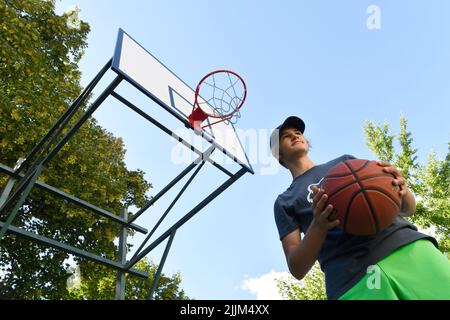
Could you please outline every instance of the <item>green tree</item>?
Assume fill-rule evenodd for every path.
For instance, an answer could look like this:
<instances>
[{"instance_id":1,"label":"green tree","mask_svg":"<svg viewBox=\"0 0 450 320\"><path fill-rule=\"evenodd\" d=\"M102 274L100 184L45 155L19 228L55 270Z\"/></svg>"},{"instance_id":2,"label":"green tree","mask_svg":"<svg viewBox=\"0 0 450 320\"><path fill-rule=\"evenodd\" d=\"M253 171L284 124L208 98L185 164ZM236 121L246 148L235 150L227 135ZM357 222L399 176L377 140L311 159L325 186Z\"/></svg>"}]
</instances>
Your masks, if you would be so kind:
<instances>
[{"instance_id":1,"label":"green tree","mask_svg":"<svg viewBox=\"0 0 450 320\"><path fill-rule=\"evenodd\" d=\"M320 267L317 261L312 269L308 273L303 279L299 281L290 275L288 279L284 279L280 278L276 279L277 286L280 293L283 299L290 300L326 300L325 286L324 275L320 268Z\"/></svg>"},{"instance_id":2,"label":"green tree","mask_svg":"<svg viewBox=\"0 0 450 320\"><path fill-rule=\"evenodd\" d=\"M87 45L86 40L90 26L82 21L77 22L70 14L56 15L53 1L35 0L0 0L0 162L13 167L17 159L26 155L38 142L81 92L79 62ZM122 208L132 206L141 207L147 200L146 191L152 187L144 178L144 172L140 170L128 170L124 162L125 148L121 139L115 137L97 124L95 119L90 119L48 165L39 179L51 185L111 212L119 214ZM118 233L118 225L51 195L34 188L13 223L16 226L111 259L117 259L117 248L114 241ZM66 287L69 254L8 234L0 242L0 296L4 298L37 299L55 299L74 298ZM95 295L101 282L113 273L110 269L75 257L83 275L83 288L90 291L89 298L102 298ZM0 174L0 186L9 178ZM72 122L88 107L84 105ZM179 278L172 278L175 286Z\"/></svg>"},{"instance_id":3,"label":"green tree","mask_svg":"<svg viewBox=\"0 0 450 320\"><path fill-rule=\"evenodd\" d=\"M401 115L400 122L400 132L397 136L400 150L396 153L393 142L396 136L394 133L390 133L388 124L373 124L371 121L366 123L364 129L367 145L374 153L378 159L389 162L398 167L405 178L410 189L415 196L417 203L417 209L414 215L408 218L413 223L420 227L427 229L434 230L439 242L440 250L445 253L450 252L450 145L450 141L448 144L448 151L445 159L438 159L434 151L429 154L428 161L422 165L417 162L417 149L413 148L412 143L413 141L411 132L408 131L406 118Z\"/></svg>"},{"instance_id":4,"label":"green tree","mask_svg":"<svg viewBox=\"0 0 450 320\"><path fill-rule=\"evenodd\" d=\"M90 286L86 286L86 283L92 283L92 281L87 281L84 275L78 275L79 279L73 281L78 284L69 289L69 295L75 299L113 299L115 296L116 272L109 271L104 277L97 281L95 290ZM126 275L126 282L125 299L130 300L143 300L147 299L158 266L151 261L144 259L136 264L135 268L150 273L149 279L144 279L131 275ZM189 299L180 287L181 281L181 277L179 273L169 277L161 273L154 295L154 300L187 300Z\"/></svg>"}]
</instances>

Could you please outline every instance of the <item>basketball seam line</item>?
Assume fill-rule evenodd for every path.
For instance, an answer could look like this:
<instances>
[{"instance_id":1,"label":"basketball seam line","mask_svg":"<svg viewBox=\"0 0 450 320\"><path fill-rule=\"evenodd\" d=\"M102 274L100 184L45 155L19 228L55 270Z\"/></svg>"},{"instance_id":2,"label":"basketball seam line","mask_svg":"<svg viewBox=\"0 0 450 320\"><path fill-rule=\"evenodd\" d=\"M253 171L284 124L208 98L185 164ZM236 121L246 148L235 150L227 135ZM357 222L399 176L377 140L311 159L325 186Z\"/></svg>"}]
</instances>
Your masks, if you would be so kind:
<instances>
[{"instance_id":1,"label":"basketball seam line","mask_svg":"<svg viewBox=\"0 0 450 320\"><path fill-rule=\"evenodd\" d=\"M367 161L367 162L355 171L352 171L352 169L350 174L346 173L348 174L346 174L340 175L342 174L331 175L327 177L332 178L337 177L335 178L347 176L351 174L353 172L357 173L358 172L360 171L367 166L370 162L371 161ZM345 163L345 162L346 161L342 162ZM351 169L350 166L349 169Z\"/></svg>"},{"instance_id":2,"label":"basketball seam line","mask_svg":"<svg viewBox=\"0 0 450 320\"><path fill-rule=\"evenodd\" d=\"M368 188L365 188L366 192L368 190L373 191L377 191L385 195L386 196L400 209L400 206L398 202L388 194L381 188L371 187ZM364 191L365 190L358 190L352 197L347 208L346 215L350 208L353 201L356 196ZM346 227L347 216L347 214L344 221L344 231Z\"/></svg>"},{"instance_id":3,"label":"basketball seam line","mask_svg":"<svg viewBox=\"0 0 450 320\"><path fill-rule=\"evenodd\" d=\"M382 193L394 202L394 203L400 210L400 204L392 197L381 188L373 187L369 187L365 188L365 190L369 190L380 191L378 192Z\"/></svg>"},{"instance_id":4,"label":"basketball seam line","mask_svg":"<svg viewBox=\"0 0 450 320\"><path fill-rule=\"evenodd\" d=\"M347 188L355 183L355 181L351 181L353 182L348 183L332 193L333 194L328 194L329 198L330 198L343 190ZM379 174L367 176L363 178L360 179L360 181L364 181L373 178L380 177L384 176L391 177L393 176L390 174L384 173L386 174ZM328 175L327 178L329 178Z\"/></svg>"},{"instance_id":5,"label":"basketball seam line","mask_svg":"<svg viewBox=\"0 0 450 320\"><path fill-rule=\"evenodd\" d=\"M356 197L356 196L360 194L362 190L359 190L353 194L350 200L345 213L344 222L344 230L346 230L347 223L348 217L348 213L353 202Z\"/></svg>"},{"instance_id":6,"label":"basketball seam line","mask_svg":"<svg viewBox=\"0 0 450 320\"><path fill-rule=\"evenodd\" d=\"M375 223L376 233L380 232L379 231L379 224L377 218L374 213L373 211L373 207L370 201L369 200L364 188L360 180L356 174L349 165L345 162L344 161L344 165L347 166L355 178L362 192L365 199L366 200L370 210L370 212ZM348 217L348 210L354 198L354 196L347 209L344 226L344 230L346 230L346 226ZM366 166L369 162L371 161L367 161Z\"/></svg>"}]
</instances>

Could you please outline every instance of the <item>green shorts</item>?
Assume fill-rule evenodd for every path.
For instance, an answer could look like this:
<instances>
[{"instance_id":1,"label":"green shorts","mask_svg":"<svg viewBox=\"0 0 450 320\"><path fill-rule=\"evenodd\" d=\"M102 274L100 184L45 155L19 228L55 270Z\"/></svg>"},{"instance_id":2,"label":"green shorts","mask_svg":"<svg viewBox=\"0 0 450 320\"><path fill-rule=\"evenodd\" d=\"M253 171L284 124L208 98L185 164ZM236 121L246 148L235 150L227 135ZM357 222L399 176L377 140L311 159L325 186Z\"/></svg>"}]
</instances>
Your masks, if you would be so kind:
<instances>
[{"instance_id":1,"label":"green shorts","mask_svg":"<svg viewBox=\"0 0 450 320\"><path fill-rule=\"evenodd\" d=\"M399 248L380 261L374 266L368 268L367 274L353 287L341 296L338 300L405 300L409 299L416 300L450 300L450 260L436 248L433 243L425 239L420 239Z\"/></svg>"}]
</instances>

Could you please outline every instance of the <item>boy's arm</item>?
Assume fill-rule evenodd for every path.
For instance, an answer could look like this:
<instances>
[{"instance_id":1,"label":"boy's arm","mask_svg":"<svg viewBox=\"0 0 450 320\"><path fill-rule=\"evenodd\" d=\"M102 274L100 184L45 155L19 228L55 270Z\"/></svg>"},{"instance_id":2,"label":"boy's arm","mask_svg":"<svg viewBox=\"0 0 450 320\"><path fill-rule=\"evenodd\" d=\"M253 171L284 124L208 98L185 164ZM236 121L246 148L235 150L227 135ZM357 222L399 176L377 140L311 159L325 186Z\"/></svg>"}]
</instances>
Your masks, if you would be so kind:
<instances>
[{"instance_id":1,"label":"boy's arm","mask_svg":"<svg viewBox=\"0 0 450 320\"><path fill-rule=\"evenodd\" d=\"M290 273L299 280L306 276L306 275L313 266L319 255L322 246L326 236L326 234L318 229L310 228L302 240L301 237L300 230L297 229L286 236L282 241L283 247Z\"/></svg>"},{"instance_id":2,"label":"boy's arm","mask_svg":"<svg viewBox=\"0 0 450 320\"><path fill-rule=\"evenodd\" d=\"M403 216L408 217L406 216L411 216L415 213L416 209L416 202L415 198L412 193L408 189L405 196L402 197L401 214Z\"/></svg>"},{"instance_id":3,"label":"boy's arm","mask_svg":"<svg viewBox=\"0 0 450 320\"><path fill-rule=\"evenodd\" d=\"M301 239L300 229L297 229L283 238L282 242L289 269L292 275L299 280L303 278L313 266L318 257L327 234L329 230L339 225L339 221L331 214L332 210L332 206L330 205L325 208L325 204L327 200L327 195L325 195L323 190L317 192L317 187L313 187L313 192L316 194L313 200L313 220L303 239Z\"/></svg>"}]
</instances>

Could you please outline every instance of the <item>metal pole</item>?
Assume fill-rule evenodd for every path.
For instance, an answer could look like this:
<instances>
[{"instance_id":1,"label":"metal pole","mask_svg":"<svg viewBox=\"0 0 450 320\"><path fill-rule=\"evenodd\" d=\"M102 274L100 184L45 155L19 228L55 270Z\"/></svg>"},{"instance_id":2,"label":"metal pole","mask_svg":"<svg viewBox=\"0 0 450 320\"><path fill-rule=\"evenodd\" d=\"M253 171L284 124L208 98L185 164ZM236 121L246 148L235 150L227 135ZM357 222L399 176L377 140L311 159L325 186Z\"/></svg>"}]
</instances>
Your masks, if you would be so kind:
<instances>
[{"instance_id":1,"label":"metal pole","mask_svg":"<svg viewBox=\"0 0 450 320\"><path fill-rule=\"evenodd\" d=\"M131 268L134 265L141 259L147 255L151 251L169 236L175 230L182 226L203 208L241 177L248 171L246 168L241 168L234 176L230 178L226 181L208 196L182 218L151 244L141 253L136 257L128 262L126 266L127 269Z\"/></svg>"},{"instance_id":2,"label":"metal pole","mask_svg":"<svg viewBox=\"0 0 450 320\"><path fill-rule=\"evenodd\" d=\"M120 225L119 240L118 262L125 266L126 261L127 247L127 234L128 232L126 226ZM126 278L125 272L122 270L117 270L116 293L116 300L125 300L125 296ZM126 221L128 218L128 212L127 208L124 208L121 213L121 217Z\"/></svg>"},{"instance_id":3,"label":"metal pole","mask_svg":"<svg viewBox=\"0 0 450 320\"><path fill-rule=\"evenodd\" d=\"M112 92L111 95L134 111L153 124L176 140L183 145L188 148L195 153L200 156L202 156L202 151L197 148L193 145L188 142L171 130L170 130L133 104L115 92ZM233 174L217 163L208 157L201 159L209 162L226 174L231 177ZM212 140L206 136L202 134L202 136L216 148L222 150L223 152L223 148L221 147Z\"/></svg>"},{"instance_id":4,"label":"metal pole","mask_svg":"<svg viewBox=\"0 0 450 320\"><path fill-rule=\"evenodd\" d=\"M171 247L174 238L177 230L174 230L170 235L170 237L167 244L161 260L156 273L155 273L151 289L147 298L147 300L153 300L154 298L154 293L156 290L158 282L167 257Z\"/></svg>"},{"instance_id":5,"label":"metal pole","mask_svg":"<svg viewBox=\"0 0 450 320\"><path fill-rule=\"evenodd\" d=\"M30 232L14 226L10 226L7 231L20 237L25 238L42 245L60 250L67 253L113 268L116 270L122 270L136 276L140 277L144 279L148 279L150 273L136 269L126 269L124 265L116 260L111 260L99 255L94 254L78 248L40 235L33 232ZM4 223L0 221L0 227L4 227Z\"/></svg>"},{"instance_id":6,"label":"metal pole","mask_svg":"<svg viewBox=\"0 0 450 320\"><path fill-rule=\"evenodd\" d=\"M62 130L62 128L66 126L68 122L86 99L91 92L111 66L112 64L112 58L107 63L95 77L86 87L82 92L63 115L59 119L41 140L26 157L23 166L29 163L34 156L41 148L58 128L60 128L57 133L56 138Z\"/></svg>"},{"instance_id":7,"label":"metal pole","mask_svg":"<svg viewBox=\"0 0 450 320\"><path fill-rule=\"evenodd\" d=\"M201 169L205 163L206 162L202 162L183 187L161 217L153 228L152 230L147 236L143 242L139 247L133 256L130 260L134 259L140 252L145 245L157 229L159 226L164 220L170 211L182 195L198 173Z\"/></svg>"},{"instance_id":8,"label":"metal pole","mask_svg":"<svg viewBox=\"0 0 450 320\"><path fill-rule=\"evenodd\" d=\"M167 192L178 182L192 170L196 165L195 163L192 163L181 173L175 178L167 185L156 195L149 200L131 219L130 217L130 223L134 221L138 218L150 207L158 200Z\"/></svg>"},{"instance_id":9,"label":"metal pole","mask_svg":"<svg viewBox=\"0 0 450 320\"><path fill-rule=\"evenodd\" d=\"M2 192L1 196L0 197L0 208L3 204L7 199L12 190L15 183L16 183L17 179L16 177L11 176L8 180L6 185ZM19 158L17 161L15 166L13 170L16 171L21 165L25 160L24 158Z\"/></svg>"},{"instance_id":10,"label":"metal pole","mask_svg":"<svg viewBox=\"0 0 450 320\"><path fill-rule=\"evenodd\" d=\"M54 148L47 156L39 158L39 163L35 163L30 170L28 170L24 177L20 182L12 194L5 202L1 208L0 206L0 213L4 209L11 205L14 200L16 199L26 186L30 179L36 171L35 167L42 165L46 165L67 142L75 133L89 118L106 99L111 93L120 83L123 79L118 75L107 88L97 99L85 113L79 118L75 124L69 131L58 143Z\"/></svg>"},{"instance_id":11,"label":"metal pole","mask_svg":"<svg viewBox=\"0 0 450 320\"><path fill-rule=\"evenodd\" d=\"M22 166L25 166L43 146L47 143L42 152L38 157L31 165L26 172L23 179L18 184L11 197L6 202L5 207L11 205L11 201L18 196L18 192L19 194L27 184L30 178L36 170L36 167L42 163L46 157L45 154L51 147L51 146L57 139L66 126L96 85L100 80L112 64L112 59L110 59L100 72L85 89L83 92L69 108L66 112L55 124L46 135L33 149L18 169Z\"/></svg>"},{"instance_id":12,"label":"metal pole","mask_svg":"<svg viewBox=\"0 0 450 320\"><path fill-rule=\"evenodd\" d=\"M11 212L8 217L1 230L0 231L0 242L3 237L16 216L21 207L34 186L35 182L40 174L43 168L42 164L41 166L38 166L35 173L31 178L30 182L27 185L20 198Z\"/></svg>"},{"instance_id":13,"label":"metal pole","mask_svg":"<svg viewBox=\"0 0 450 320\"><path fill-rule=\"evenodd\" d=\"M212 146L209 148L195 160L175 178L167 185L155 196L146 203L144 207L139 210L130 220L129 222L133 222L158 200L175 185L183 178L195 167L202 161L208 157L213 153L216 147Z\"/></svg>"},{"instance_id":14,"label":"metal pole","mask_svg":"<svg viewBox=\"0 0 450 320\"><path fill-rule=\"evenodd\" d=\"M14 178L9 178L4 189L3 189L2 193L0 197L0 207L1 207L8 197L16 181L16 179Z\"/></svg>"},{"instance_id":15,"label":"metal pole","mask_svg":"<svg viewBox=\"0 0 450 320\"><path fill-rule=\"evenodd\" d=\"M83 208L92 212L100 215L110 220L121 224L126 225L130 228L135 230L138 232L146 234L149 233L147 229L137 225L124 220L118 215L114 213L109 212L105 210L73 196L44 183L37 180L35 184L37 188L39 188L54 195L77 205ZM18 178L23 177L23 174L15 173L14 170L0 163L0 172L5 173L14 178Z\"/></svg>"},{"instance_id":16,"label":"metal pole","mask_svg":"<svg viewBox=\"0 0 450 320\"><path fill-rule=\"evenodd\" d=\"M75 133L92 115L98 108L108 97L121 82L123 80L121 76L117 76L91 106L80 118L77 122L55 147L47 156L43 163L45 164L49 162L56 154L67 142Z\"/></svg>"}]
</instances>

